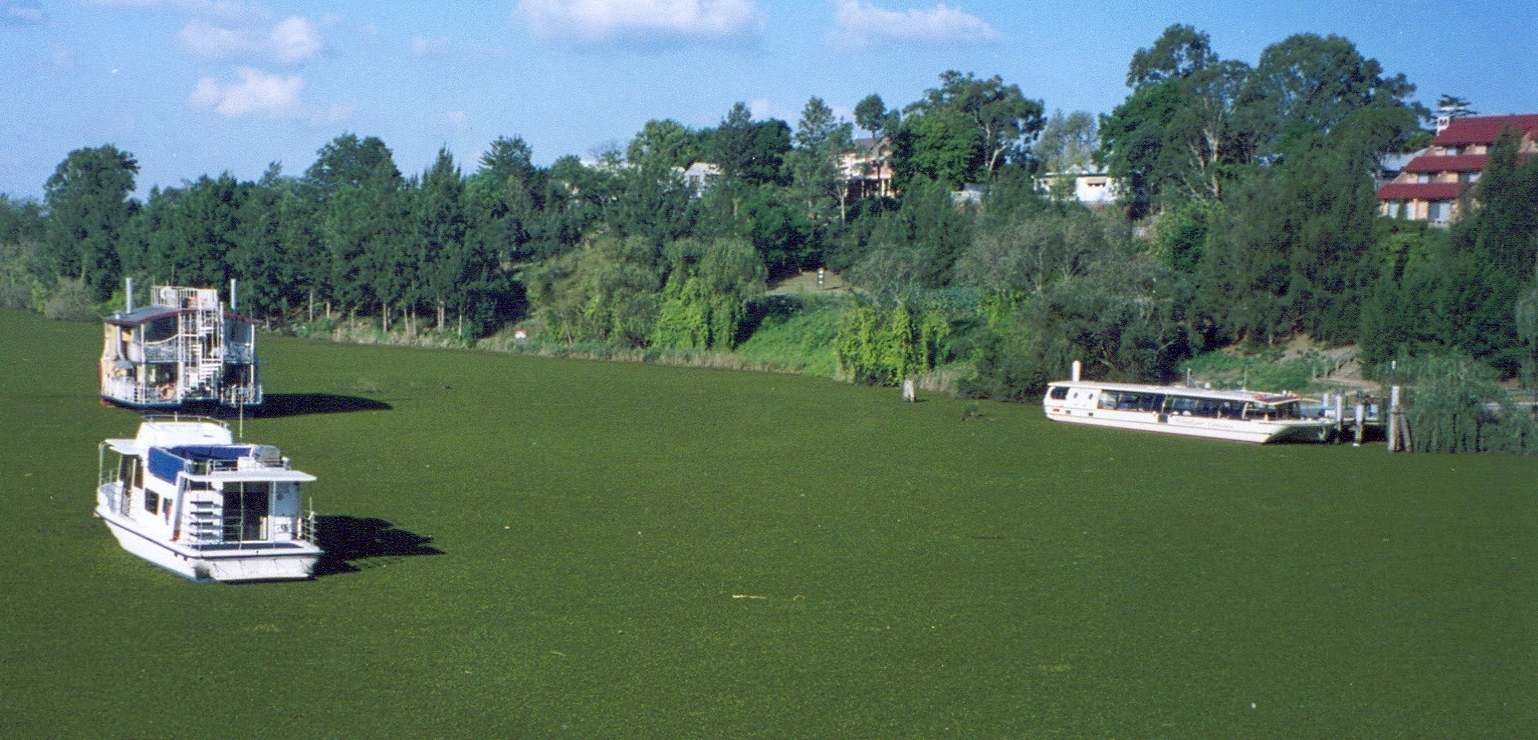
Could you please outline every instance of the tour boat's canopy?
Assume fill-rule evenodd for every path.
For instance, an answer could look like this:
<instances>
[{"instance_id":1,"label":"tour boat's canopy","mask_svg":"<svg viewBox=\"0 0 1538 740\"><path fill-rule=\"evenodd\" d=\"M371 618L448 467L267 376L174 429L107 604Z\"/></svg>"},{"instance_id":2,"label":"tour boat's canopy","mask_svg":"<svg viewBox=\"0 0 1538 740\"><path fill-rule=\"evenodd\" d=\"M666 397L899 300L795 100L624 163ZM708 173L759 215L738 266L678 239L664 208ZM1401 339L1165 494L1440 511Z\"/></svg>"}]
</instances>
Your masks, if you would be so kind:
<instances>
[{"instance_id":1,"label":"tour boat's canopy","mask_svg":"<svg viewBox=\"0 0 1538 740\"><path fill-rule=\"evenodd\" d=\"M1049 387L1065 387L1077 390L1087 390L1105 392L1153 393L1176 397L1210 399L1226 401L1249 402L1264 405L1278 405L1304 401L1303 397L1293 393L1274 393L1240 390L1196 388L1179 385L1168 386L1128 383L1101 383L1093 381L1058 381L1049 383Z\"/></svg>"}]
</instances>

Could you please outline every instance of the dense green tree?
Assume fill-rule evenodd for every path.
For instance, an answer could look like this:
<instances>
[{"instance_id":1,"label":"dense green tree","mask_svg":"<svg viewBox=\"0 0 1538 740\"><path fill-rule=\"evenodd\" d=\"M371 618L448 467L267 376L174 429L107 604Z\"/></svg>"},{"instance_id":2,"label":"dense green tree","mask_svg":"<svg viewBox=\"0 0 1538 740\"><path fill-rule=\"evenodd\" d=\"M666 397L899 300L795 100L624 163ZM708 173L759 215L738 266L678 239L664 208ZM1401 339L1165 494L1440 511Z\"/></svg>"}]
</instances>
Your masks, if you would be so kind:
<instances>
[{"instance_id":1,"label":"dense green tree","mask_svg":"<svg viewBox=\"0 0 1538 740\"><path fill-rule=\"evenodd\" d=\"M1517 321L1518 302L1532 287L1533 269L1538 263L1538 159L1519 157L1519 136L1507 130L1491 149L1488 164L1473 192L1473 211L1454 224L1446 242L1446 257L1434 268L1438 279L1434 316L1425 320L1441 327L1439 342L1445 348L1459 350L1490 364L1506 376L1517 376L1526 357Z\"/></svg>"},{"instance_id":2,"label":"dense green tree","mask_svg":"<svg viewBox=\"0 0 1538 740\"><path fill-rule=\"evenodd\" d=\"M1111 174L1123 180L1124 198L1131 203L1134 217L1153 204L1173 206L1191 199L1210 200L1220 198L1224 184L1235 170L1251 161L1253 137L1237 112L1246 88L1250 67L1238 61L1222 61L1211 51L1209 35L1186 25L1171 25L1150 48L1141 49L1134 55L1127 78L1132 94L1110 114L1100 118L1101 157Z\"/></svg>"},{"instance_id":3,"label":"dense green tree","mask_svg":"<svg viewBox=\"0 0 1538 740\"><path fill-rule=\"evenodd\" d=\"M1349 40L1336 35L1296 34L1266 48L1248 79L1243 104L1246 121L1254 130L1261 153L1269 155L1284 155L1297 144L1328 133L1354 112L1364 107L1401 108L1423 118L1428 114L1424 107L1407 100L1416 88L1401 74L1386 78L1377 60L1363 57Z\"/></svg>"},{"instance_id":4,"label":"dense green tree","mask_svg":"<svg viewBox=\"0 0 1538 740\"><path fill-rule=\"evenodd\" d=\"M15 199L0 193L0 308L25 308L31 304L34 288L46 284L43 273L43 267L39 262L39 246L46 232L47 224L41 204L33 200Z\"/></svg>"},{"instance_id":5,"label":"dense green tree","mask_svg":"<svg viewBox=\"0 0 1538 740\"><path fill-rule=\"evenodd\" d=\"M1096 146L1097 138L1095 117L1090 113L1078 111L1065 115L1060 109L1046 120L1038 139L1030 149L1044 172L1063 172L1073 166L1089 167Z\"/></svg>"},{"instance_id":6,"label":"dense green tree","mask_svg":"<svg viewBox=\"0 0 1538 740\"><path fill-rule=\"evenodd\" d=\"M605 222L625 235L643 235L658 245L682 237L694 229L698 205L693 197L693 192L676 169L665 167L659 162L651 162L642 166L622 169L614 177L613 197L605 205Z\"/></svg>"},{"instance_id":7,"label":"dense green tree","mask_svg":"<svg viewBox=\"0 0 1538 740\"><path fill-rule=\"evenodd\" d=\"M223 173L217 178L201 177L176 193L162 192L161 197L171 203L148 244L148 266L151 277L169 285L223 286L233 275L231 253L236 248L241 232L240 216L247 189L229 173Z\"/></svg>"},{"instance_id":8,"label":"dense green tree","mask_svg":"<svg viewBox=\"0 0 1538 740\"><path fill-rule=\"evenodd\" d=\"M561 341L605 342L629 346L644 346L651 332L660 301L660 260L655 247L641 236L622 238L610 233L600 233L585 241L576 249L547 261L531 272L528 279L529 296L547 333Z\"/></svg>"},{"instance_id":9,"label":"dense green tree","mask_svg":"<svg viewBox=\"0 0 1538 740\"><path fill-rule=\"evenodd\" d=\"M373 173L361 182L343 185L331 195L324 214L323 234L330 256L331 273L329 284L332 299L355 310L371 303L379 308L386 332L392 310L398 309L398 301L405 297L407 277L414 274L414 265L409 264L404 235L409 233L404 219L403 188L405 184L391 158L376 160Z\"/></svg>"},{"instance_id":10,"label":"dense green tree","mask_svg":"<svg viewBox=\"0 0 1538 740\"><path fill-rule=\"evenodd\" d=\"M839 375L859 384L892 385L934 369L943 359L943 345L950 332L948 321L937 307L917 308L907 300L879 301L859 300L845 310L834 342Z\"/></svg>"},{"instance_id":11,"label":"dense green tree","mask_svg":"<svg viewBox=\"0 0 1538 740\"><path fill-rule=\"evenodd\" d=\"M906 180L917 174L958 186L963 183L989 180L1009 159L1020 157L1044 125L1042 102L1025 98L1017 85L1005 85L999 76L983 79L955 71L947 71L940 76L941 86L926 91L924 98L908 107L893 148L897 163L896 174Z\"/></svg>"},{"instance_id":12,"label":"dense green tree","mask_svg":"<svg viewBox=\"0 0 1538 740\"><path fill-rule=\"evenodd\" d=\"M892 149L893 185L901 193L918 179L940 183L948 190L958 189L965 183L977 181L982 170L984 149L979 133L962 112L949 108L939 108L906 116L893 138Z\"/></svg>"},{"instance_id":13,"label":"dense green tree","mask_svg":"<svg viewBox=\"0 0 1538 740\"><path fill-rule=\"evenodd\" d=\"M499 137L481 158L479 169L468 178L465 195L470 231L466 238L478 249L485 250L501 259L514 259L524 256L540 228L548 185L546 174L533 164L531 148L519 137Z\"/></svg>"},{"instance_id":14,"label":"dense green tree","mask_svg":"<svg viewBox=\"0 0 1538 740\"><path fill-rule=\"evenodd\" d=\"M1218 56L1212 51L1210 36L1188 25L1173 24L1164 30L1151 47L1138 49L1131 59L1126 80L1127 87L1136 90L1187 77L1218 62Z\"/></svg>"},{"instance_id":15,"label":"dense green tree","mask_svg":"<svg viewBox=\"0 0 1538 740\"><path fill-rule=\"evenodd\" d=\"M626 147L626 161L636 165L654 164L665 168L677 167L686 168L703 157L702 138L698 133L672 119L654 119L646 122L641 130Z\"/></svg>"},{"instance_id":16,"label":"dense green tree","mask_svg":"<svg viewBox=\"0 0 1538 740\"><path fill-rule=\"evenodd\" d=\"M749 191L738 202L738 232L750 240L766 265L773 271L785 271L813 261L811 240L814 230L800 206L799 199L790 189L762 185Z\"/></svg>"},{"instance_id":17,"label":"dense green tree","mask_svg":"<svg viewBox=\"0 0 1538 740\"><path fill-rule=\"evenodd\" d=\"M686 239L672 242L664 252L671 269L662 293L657 318L649 336L654 346L674 348L729 350L735 345L739 325L745 316L748 302L763 295L766 270L753 245L745 240L736 238L719 238L708 241Z\"/></svg>"},{"instance_id":18,"label":"dense green tree","mask_svg":"<svg viewBox=\"0 0 1538 740\"><path fill-rule=\"evenodd\" d=\"M785 156L786 165L791 173L793 185L805 207L805 220L819 227L826 226L836 211L840 222L844 221L846 213L848 184L840 168L842 157L853 150L851 124L839 120L821 98L812 97L806 105L794 136L795 148Z\"/></svg>"},{"instance_id":19,"label":"dense green tree","mask_svg":"<svg viewBox=\"0 0 1538 740\"><path fill-rule=\"evenodd\" d=\"M718 127L709 132L707 152L710 158L721 170L723 177L730 181L738 181L751 185L769 184L788 184L788 179L782 168L784 155L792 148L790 126L783 121L776 119L754 121L746 103L737 102Z\"/></svg>"},{"instance_id":20,"label":"dense green tree","mask_svg":"<svg viewBox=\"0 0 1538 740\"><path fill-rule=\"evenodd\" d=\"M871 233L871 246L864 259L869 265L858 266L851 277L871 291L887 291L887 286L900 285L881 275L904 275L909 265L922 288L942 288L950 283L955 263L972 242L972 215L957 208L946 185L918 179L904 191L900 209L882 213ZM896 265L907 265L895 273Z\"/></svg>"},{"instance_id":21,"label":"dense green tree","mask_svg":"<svg viewBox=\"0 0 1538 740\"><path fill-rule=\"evenodd\" d=\"M130 154L110 145L71 151L44 184L44 201L48 215L48 223L41 256L50 274L81 281L97 300L107 298L120 275L119 239L138 205L131 197L139 164Z\"/></svg>"},{"instance_id":22,"label":"dense green tree","mask_svg":"<svg viewBox=\"0 0 1538 740\"><path fill-rule=\"evenodd\" d=\"M372 136L361 139L355 134L347 133L335 138L317 151L317 159L305 172L304 183L311 196L321 201L327 200L344 187L361 187L378 177L388 177L391 171L395 179L401 176L393 161L392 154L381 139Z\"/></svg>"},{"instance_id":23,"label":"dense green tree","mask_svg":"<svg viewBox=\"0 0 1538 740\"><path fill-rule=\"evenodd\" d=\"M923 112L943 108L953 109L969 120L977 131L982 148L982 166L989 180L1007 158L1018 155L1044 127L1043 102L1025 98L1017 85L1005 85L999 76L979 80L969 73L964 75L953 70L941 74L941 87L926 91L926 97L917 110Z\"/></svg>"},{"instance_id":24,"label":"dense green tree","mask_svg":"<svg viewBox=\"0 0 1538 740\"><path fill-rule=\"evenodd\" d=\"M418 270L414 297L436 312L436 330L445 330L448 308L464 309L468 293L485 285L488 268L484 255L475 253L467 240L469 226L464 199L464 177L447 149L440 149L434 162L423 174L413 201L411 214L415 229L411 258Z\"/></svg>"},{"instance_id":25,"label":"dense green tree","mask_svg":"<svg viewBox=\"0 0 1538 740\"><path fill-rule=\"evenodd\" d=\"M304 263L287 252L284 236L284 200L293 197L294 182L282 175L280 164L273 162L257 183L243 183L243 196L236 216L237 228L230 257L234 274L240 281L238 307L243 314L256 317L282 317L306 297L307 285L302 274Z\"/></svg>"}]
</instances>

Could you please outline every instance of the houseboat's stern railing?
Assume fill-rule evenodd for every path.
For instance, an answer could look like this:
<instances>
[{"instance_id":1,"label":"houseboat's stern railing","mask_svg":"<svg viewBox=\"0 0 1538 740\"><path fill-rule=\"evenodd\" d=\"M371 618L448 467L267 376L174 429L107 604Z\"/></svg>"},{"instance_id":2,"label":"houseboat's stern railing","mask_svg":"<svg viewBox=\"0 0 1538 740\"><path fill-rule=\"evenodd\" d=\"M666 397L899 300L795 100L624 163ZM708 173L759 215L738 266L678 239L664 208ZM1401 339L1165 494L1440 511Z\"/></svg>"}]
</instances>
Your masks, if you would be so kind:
<instances>
[{"instance_id":1,"label":"houseboat's stern railing","mask_svg":"<svg viewBox=\"0 0 1538 740\"><path fill-rule=\"evenodd\" d=\"M296 518L297 524L297 532L294 534L296 539L307 542L313 545L319 546L319 541L316 514L312 507L306 515Z\"/></svg>"}]
</instances>

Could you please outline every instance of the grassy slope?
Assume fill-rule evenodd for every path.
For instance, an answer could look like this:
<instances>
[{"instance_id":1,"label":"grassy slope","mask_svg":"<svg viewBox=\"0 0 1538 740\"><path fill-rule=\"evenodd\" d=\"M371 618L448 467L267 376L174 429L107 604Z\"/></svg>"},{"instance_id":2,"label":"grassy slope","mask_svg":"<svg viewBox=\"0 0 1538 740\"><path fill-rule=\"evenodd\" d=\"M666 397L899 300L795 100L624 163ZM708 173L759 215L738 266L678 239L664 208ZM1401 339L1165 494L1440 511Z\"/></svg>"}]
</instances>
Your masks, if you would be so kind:
<instances>
[{"instance_id":1,"label":"grassy slope","mask_svg":"<svg viewBox=\"0 0 1538 740\"><path fill-rule=\"evenodd\" d=\"M959 403L941 398L904 406L895 392L798 377L265 339L262 347L268 393L366 394L391 409L247 421L248 439L276 444L321 481L310 490L321 513L381 519L431 540L443 555L360 559L359 570L295 584L193 585L128 556L90 514L98 440L134 432L134 414L97 407L92 383L100 329L0 311L0 562L0 737L40 737L859 737L1524 737L1537 725L1538 461L1502 457L1388 455L1379 447L1262 447L1050 425L1033 406L984 404L987 420L962 422Z\"/></svg>"}]
</instances>

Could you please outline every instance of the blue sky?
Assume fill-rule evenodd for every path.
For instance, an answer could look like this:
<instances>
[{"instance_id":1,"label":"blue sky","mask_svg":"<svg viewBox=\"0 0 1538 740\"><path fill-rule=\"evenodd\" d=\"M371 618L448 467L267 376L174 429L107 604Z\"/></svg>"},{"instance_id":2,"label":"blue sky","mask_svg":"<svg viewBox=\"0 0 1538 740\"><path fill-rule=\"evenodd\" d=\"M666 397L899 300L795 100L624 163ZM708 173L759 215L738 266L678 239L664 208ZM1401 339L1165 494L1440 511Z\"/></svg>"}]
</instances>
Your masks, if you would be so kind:
<instances>
[{"instance_id":1,"label":"blue sky","mask_svg":"<svg viewBox=\"0 0 1538 740\"><path fill-rule=\"evenodd\" d=\"M139 192L225 171L254 180L275 160L290 174L302 174L323 144L345 131L382 137L404 172L421 172L445 145L468 172L493 138L522 135L542 165L568 153L588 157L608 145L623 145L650 118L673 118L694 127L715 125L736 100L749 102L756 114L795 121L809 96L820 96L846 117L857 101L875 91L892 107L915 101L946 69L1001 76L1053 110L1107 112L1125 97L1124 77L1130 56L1172 23L1188 23L1210 34L1219 55L1254 63L1264 47L1297 32L1342 35L1391 73L1405 72L1429 106L1442 92L1463 96L1481 113L1538 112L1538 5L1529 1L1236 3L1105 0L1003 2L991 0L541 0L448 3L292 2L274 0L0 0L0 193L40 198L44 182L70 150L110 143L135 155L140 165Z\"/></svg>"}]
</instances>

